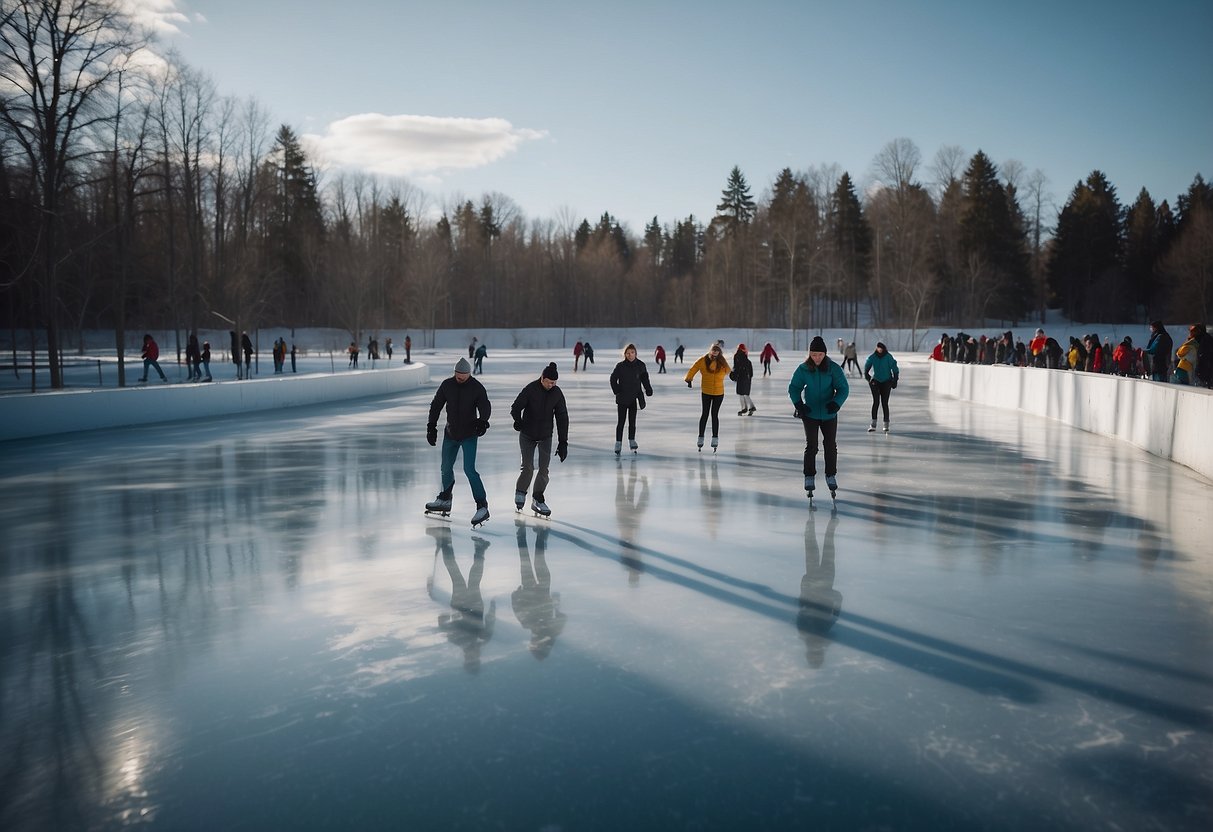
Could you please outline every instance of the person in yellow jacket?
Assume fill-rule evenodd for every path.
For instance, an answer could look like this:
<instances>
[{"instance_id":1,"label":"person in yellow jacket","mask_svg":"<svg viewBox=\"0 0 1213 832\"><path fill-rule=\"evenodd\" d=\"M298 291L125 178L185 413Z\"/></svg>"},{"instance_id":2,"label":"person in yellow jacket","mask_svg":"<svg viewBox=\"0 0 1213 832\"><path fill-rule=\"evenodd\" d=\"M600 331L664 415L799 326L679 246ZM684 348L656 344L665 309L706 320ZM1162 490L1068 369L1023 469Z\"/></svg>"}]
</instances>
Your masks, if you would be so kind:
<instances>
[{"instance_id":1,"label":"person in yellow jacket","mask_svg":"<svg viewBox=\"0 0 1213 832\"><path fill-rule=\"evenodd\" d=\"M1174 382L1183 385L1192 385L1195 375L1199 343L1197 339L1198 333L1194 324L1189 330L1189 338L1176 350L1176 369L1174 375Z\"/></svg>"},{"instance_id":2,"label":"person in yellow jacket","mask_svg":"<svg viewBox=\"0 0 1213 832\"><path fill-rule=\"evenodd\" d=\"M724 397L725 389L724 383L731 370L722 353L722 349L719 343L714 343L708 353L702 356L691 366L685 377L688 388L692 388L692 381L697 372L701 377L701 394L702 408L698 431L697 447L702 450L706 425L710 412L712 423L711 447L715 450L718 446L719 420L719 410Z\"/></svg>"}]
</instances>

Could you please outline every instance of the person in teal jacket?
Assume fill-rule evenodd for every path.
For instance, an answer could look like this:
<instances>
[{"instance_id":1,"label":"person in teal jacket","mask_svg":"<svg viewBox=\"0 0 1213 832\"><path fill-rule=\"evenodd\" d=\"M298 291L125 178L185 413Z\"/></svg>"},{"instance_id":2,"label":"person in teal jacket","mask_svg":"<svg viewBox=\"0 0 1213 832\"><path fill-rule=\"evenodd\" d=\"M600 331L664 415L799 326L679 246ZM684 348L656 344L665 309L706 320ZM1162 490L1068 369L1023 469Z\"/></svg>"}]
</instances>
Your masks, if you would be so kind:
<instances>
[{"instance_id":1,"label":"person in teal jacket","mask_svg":"<svg viewBox=\"0 0 1213 832\"><path fill-rule=\"evenodd\" d=\"M878 406L883 409L884 425L884 432L888 433L890 428L889 403L890 392L898 385L899 369L896 361L888 351L884 342L878 342L874 351L867 359L864 366L864 375L871 389L873 399L869 432L875 432Z\"/></svg>"},{"instance_id":2,"label":"person in teal jacket","mask_svg":"<svg viewBox=\"0 0 1213 832\"><path fill-rule=\"evenodd\" d=\"M794 371L788 390L796 415L804 424L806 439L803 464L804 488L811 496L815 486L816 464L819 432L824 446L826 485L833 492L837 487L837 414L849 394L849 384L840 366L828 357L826 346L823 337L815 336L811 342L807 359Z\"/></svg>"}]
</instances>

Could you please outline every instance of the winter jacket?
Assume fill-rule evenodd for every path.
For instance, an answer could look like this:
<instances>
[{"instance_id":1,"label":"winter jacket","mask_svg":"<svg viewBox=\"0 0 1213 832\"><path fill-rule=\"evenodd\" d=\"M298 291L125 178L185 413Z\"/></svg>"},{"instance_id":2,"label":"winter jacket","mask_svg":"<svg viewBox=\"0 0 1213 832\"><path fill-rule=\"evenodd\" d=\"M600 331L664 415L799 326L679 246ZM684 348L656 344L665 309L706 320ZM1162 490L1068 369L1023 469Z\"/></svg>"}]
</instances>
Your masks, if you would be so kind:
<instances>
[{"instance_id":1,"label":"winter jacket","mask_svg":"<svg viewBox=\"0 0 1213 832\"><path fill-rule=\"evenodd\" d=\"M1190 381L1194 376L1194 371L1198 366L1198 341L1194 338L1190 338L1177 349L1177 369L1185 371Z\"/></svg>"},{"instance_id":2,"label":"winter jacket","mask_svg":"<svg viewBox=\"0 0 1213 832\"><path fill-rule=\"evenodd\" d=\"M942 361L946 361L944 350L942 343L939 343L934 346L929 360Z\"/></svg>"},{"instance_id":3,"label":"winter jacket","mask_svg":"<svg viewBox=\"0 0 1213 832\"><path fill-rule=\"evenodd\" d=\"M545 389L540 379L536 379L525 386L514 401L509 412L515 423L522 422L521 432L530 439L539 440L551 438L554 421L559 443L566 443L568 436L568 413L564 395L561 389L554 384L551 389Z\"/></svg>"},{"instance_id":4,"label":"winter jacket","mask_svg":"<svg viewBox=\"0 0 1213 832\"><path fill-rule=\"evenodd\" d=\"M610 377L610 383L617 405L624 406L629 406L641 396L642 390L645 395L652 397L653 393L645 363L637 359L630 361L626 359L619 362L615 367Z\"/></svg>"},{"instance_id":5,"label":"winter jacket","mask_svg":"<svg viewBox=\"0 0 1213 832\"><path fill-rule=\"evenodd\" d=\"M1213 336L1206 332L1202 332L1196 336L1198 357L1195 370L1196 377L1200 379L1205 386L1213 386Z\"/></svg>"},{"instance_id":6,"label":"winter jacket","mask_svg":"<svg viewBox=\"0 0 1213 832\"><path fill-rule=\"evenodd\" d=\"M707 355L698 358L688 371L684 381L691 382L697 372L701 374L701 391L707 395L724 395L724 382L731 370L727 361L721 356L717 362L715 371L710 371L707 367Z\"/></svg>"},{"instance_id":7,"label":"winter jacket","mask_svg":"<svg viewBox=\"0 0 1213 832\"><path fill-rule=\"evenodd\" d=\"M445 436L455 441L459 441L479 435L478 422L488 423L491 407L485 388L477 379L470 377L461 384L452 376L445 379L439 386L431 403L427 425L428 429L436 429L438 417L445 407L446 417Z\"/></svg>"},{"instance_id":8,"label":"winter jacket","mask_svg":"<svg viewBox=\"0 0 1213 832\"><path fill-rule=\"evenodd\" d=\"M1172 338L1164 328L1153 333L1144 351L1151 356L1151 368L1152 374L1164 380L1168 380L1172 353L1174 346Z\"/></svg>"},{"instance_id":9,"label":"winter jacket","mask_svg":"<svg viewBox=\"0 0 1213 832\"><path fill-rule=\"evenodd\" d=\"M849 384L841 367L827 356L819 366L813 365L810 359L799 365L793 374L788 390L792 403L808 417L822 421L836 419L837 412L832 413L827 410L827 404L832 401L840 408L849 395Z\"/></svg>"},{"instance_id":10,"label":"winter jacket","mask_svg":"<svg viewBox=\"0 0 1213 832\"><path fill-rule=\"evenodd\" d=\"M764 347L760 355L760 359L761 363L765 364L769 363L773 358L777 363L779 360L778 356L772 345L768 343Z\"/></svg>"},{"instance_id":11,"label":"winter jacket","mask_svg":"<svg viewBox=\"0 0 1213 832\"><path fill-rule=\"evenodd\" d=\"M749 395L751 390L753 374L753 365L745 352L739 350L735 353L732 371L729 378L736 383L736 395Z\"/></svg>"},{"instance_id":12,"label":"winter jacket","mask_svg":"<svg viewBox=\"0 0 1213 832\"><path fill-rule=\"evenodd\" d=\"M874 351L867 359L864 366L864 376L869 382L873 380L882 383L899 377L899 369L896 361L890 353L885 352L883 356Z\"/></svg>"},{"instance_id":13,"label":"winter jacket","mask_svg":"<svg viewBox=\"0 0 1213 832\"><path fill-rule=\"evenodd\" d=\"M1033 356L1039 356L1043 351L1045 347L1047 338L1043 335L1036 335L1030 342L1028 348Z\"/></svg>"},{"instance_id":14,"label":"winter jacket","mask_svg":"<svg viewBox=\"0 0 1213 832\"><path fill-rule=\"evenodd\" d=\"M154 362L159 360L159 349L154 339L148 338L145 342L143 347L142 356L143 358Z\"/></svg>"},{"instance_id":15,"label":"winter jacket","mask_svg":"<svg viewBox=\"0 0 1213 832\"><path fill-rule=\"evenodd\" d=\"M201 355L198 341L196 336L192 335L188 338L185 354L187 364L193 364L201 361Z\"/></svg>"}]
</instances>

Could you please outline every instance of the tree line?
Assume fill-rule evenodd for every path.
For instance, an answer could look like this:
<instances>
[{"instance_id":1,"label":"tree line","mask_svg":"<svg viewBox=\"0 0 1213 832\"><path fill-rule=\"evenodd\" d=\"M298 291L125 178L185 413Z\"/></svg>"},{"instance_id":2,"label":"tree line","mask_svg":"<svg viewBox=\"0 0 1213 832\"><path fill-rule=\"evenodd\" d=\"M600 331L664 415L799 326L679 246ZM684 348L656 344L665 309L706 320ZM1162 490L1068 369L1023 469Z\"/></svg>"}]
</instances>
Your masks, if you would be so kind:
<instances>
[{"instance_id":1,"label":"tree line","mask_svg":"<svg viewBox=\"0 0 1213 832\"><path fill-rule=\"evenodd\" d=\"M128 330L338 326L360 343L364 332L387 329L659 325L678 327L841 328L865 323L918 330L934 322L1021 321L1058 306L1077 320L1125 320L1168 315L1210 318L1213 310L1213 194L1199 174L1173 207L1142 192L1127 208L1099 169L1077 184L1058 212L1043 173L945 145L927 166L912 140L894 139L874 159L862 193L850 173L830 164L777 172L757 197L739 167L729 171L713 216L648 221L639 236L606 211L593 221L563 211L550 218L527 218L509 196L495 192L438 206L407 182L348 172L322 176L291 126L271 127L270 113L258 101L221 96L208 76L174 56L148 61L148 41L114 0L5 0L0 18L0 288L9 331L44 335L54 387L62 386L56 360L73 330L111 328L120 355Z\"/></svg>"}]
</instances>

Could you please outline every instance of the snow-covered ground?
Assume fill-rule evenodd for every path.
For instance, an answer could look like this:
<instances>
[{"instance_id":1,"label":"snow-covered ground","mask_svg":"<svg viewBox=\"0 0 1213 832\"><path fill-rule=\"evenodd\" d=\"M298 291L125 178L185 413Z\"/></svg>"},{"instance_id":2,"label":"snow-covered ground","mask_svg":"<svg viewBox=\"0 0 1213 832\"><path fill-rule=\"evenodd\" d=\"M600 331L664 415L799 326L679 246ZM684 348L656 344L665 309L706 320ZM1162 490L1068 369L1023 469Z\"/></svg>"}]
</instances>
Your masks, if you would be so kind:
<instances>
[{"instance_id":1,"label":"snow-covered ground","mask_svg":"<svg viewBox=\"0 0 1213 832\"><path fill-rule=\"evenodd\" d=\"M839 502L810 511L800 484L804 437L785 394L795 355L753 384L757 414L739 418L730 385L716 454L694 448L699 401L672 360L639 420L639 454L613 455L615 407L606 377L615 361L605 337L590 371L572 374L566 348L519 350L490 343L483 378L495 408L477 457L494 516L482 530L468 528L474 504L459 466L451 519L426 518L420 507L438 491L438 452L423 439L432 388L465 349L459 342L425 357L436 369L427 389L385 398L5 443L0 471L0 745L10 751L0 822L5 830L114 827L291 829L1060 828L1207 829L1212 821L1213 590L1208 481L1127 445L1027 415L928 395L924 358L905 355L889 435L866 433L871 398L858 383L840 415ZM519 447L507 413L515 394L554 359L573 417L568 461L552 461L551 522L512 512Z\"/></svg>"}]
</instances>

